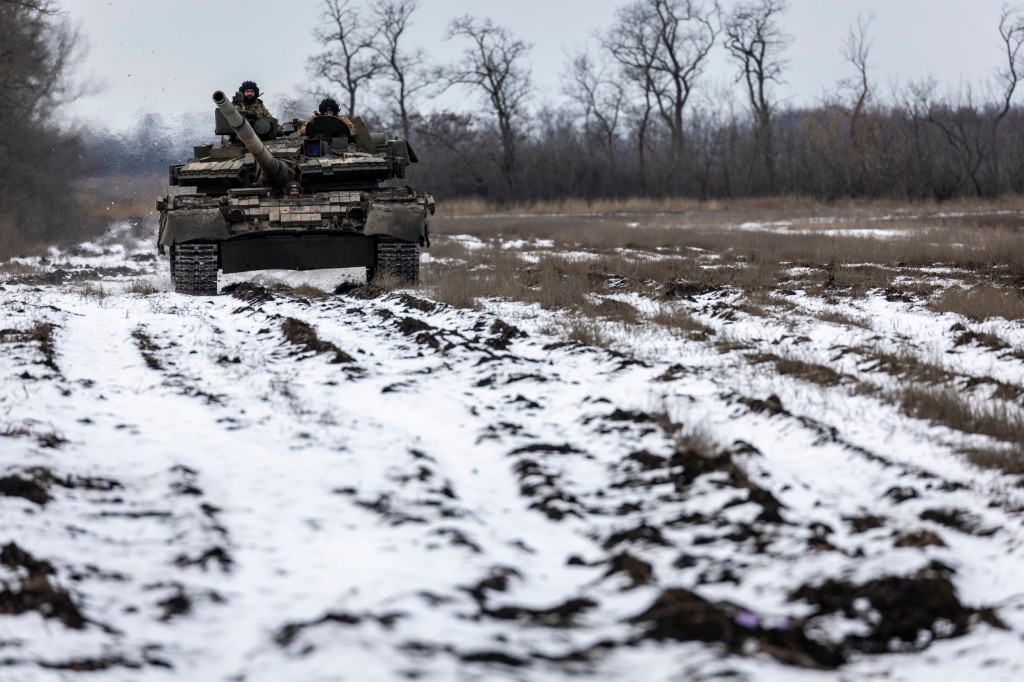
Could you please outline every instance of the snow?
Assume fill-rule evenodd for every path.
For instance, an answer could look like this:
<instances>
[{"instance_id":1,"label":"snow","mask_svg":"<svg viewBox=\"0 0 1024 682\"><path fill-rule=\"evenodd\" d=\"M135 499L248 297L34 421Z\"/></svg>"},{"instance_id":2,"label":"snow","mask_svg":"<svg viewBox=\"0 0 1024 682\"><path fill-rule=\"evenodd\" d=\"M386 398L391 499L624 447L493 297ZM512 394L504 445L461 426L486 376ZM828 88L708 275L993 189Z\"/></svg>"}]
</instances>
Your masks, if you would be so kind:
<instances>
[{"instance_id":1,"label":"snow","mask_svg":"<svg viewBox=\"0 0 1024 682\"><path fill-rule=\"evenodd\" d=\"M54 565L53 585L67 591L89 621L77 630L36 610L8 614L0 597L0 679L63 680L77 675L54 667L76 661L107 662L89 680L586 679L707 679L724 675L756 680L887 679L1021 679L1024 674L1024 590L1021 585L1024 494L1016 477L970 465L957 449L992 442L907 417L874 393L854 390L854 381L896 391L903 380L870 368L864 348L897 353L909 346L949 373L1024 383L1021 360L976 346L955 347L951 326L960 320L876 295L833 306L798 291L778 314L719 316L716 306L738 302L733 293L714 292L677 304L716 332L709 342L654 325L607 324L615 353L574 343L546 331L570 325L572 314L509 301L483 301L482 313L434 304L426 290L397 291L378 297L188 297L170 293L164 262L141 259L134 245L98 244L19 263L45 270L127 268L100 281L102 297L73 284L4 283L0 295L0 435L0 476L30 478L43 467L55 478L47 504L0 494L0 539ZM945 566L964 606L995 609L1007 630L974 619L966 635L934 640L922 629L918 651L874 655L853 650L839 671L812 670L782 663L751 637L732 650L721 641L656 641L632 620L669 588L685 588L716 604L737 605L737 626L753 632L804 627L822 642L868 634L879 616L864 596L850 602L850 612L821 616L794 592L832 580L859 585L888 576L911 577L937 562ZM834 369L846 378L831 387L788 376L714 342L724 339ZM680 452L680 433L704 434L741 472L722 465L683 482L692 463L645 468L639 455L668 463ZM360 282L358 271L222 275L220 287L240 283L307 285L331 293L340 282ZM356 361L341 363L288 342L281 323L300 319ZM611 571L613 557L623 553L642 559L652 571L646 584ZM53 324L54 370L40 345L19 335L43 322ZM1019 322L991 321L979 326L1020 348L1024 334ZM576 599L594 602L556 626L538 614ZM897 547L896 535L923 530L938 534L943 545ZM650 317L666 304L632 294L616 296ZM971 522L958 529L933 521L936 510L961 510ZM825 309L866 321L861 331L820 320ZM0 585L13 590L27 569L0 563ZM757 491L779 501L781 522L763 520L768 507ZM857 532L850 520L869 516L881 523ZM479 238L459 237L466 248L489 248ZM507 249L551 248L551 244L515 243ZM659 538L628 533L643 526L657 530ZM952 634L951 625L936 621L937 634ZM156 293L132 293L141 280ZM519 328L504 335L498 319ZM662 428L661 413L680 428Z\"/></svg>"}]
</instances>

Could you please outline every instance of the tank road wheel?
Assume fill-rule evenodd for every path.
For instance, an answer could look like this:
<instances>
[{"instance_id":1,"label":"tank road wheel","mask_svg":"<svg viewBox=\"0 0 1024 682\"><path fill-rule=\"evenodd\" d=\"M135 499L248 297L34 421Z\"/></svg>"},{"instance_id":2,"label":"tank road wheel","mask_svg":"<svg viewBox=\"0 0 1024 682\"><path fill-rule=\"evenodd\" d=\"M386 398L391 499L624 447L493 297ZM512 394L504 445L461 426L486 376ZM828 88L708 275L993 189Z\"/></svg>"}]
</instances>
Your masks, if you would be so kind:
<instances>
[{"instance_id":1,"label":"tank road wheel","mask_svg":"<svg viewBox=\"0 0 1024 682\"><path fill-rule=\"evenodd\" d=\"M219 247L217 243L184 243L173 245L171 255L171 277L175 293L195 295L216 295Z\"/></svg>"},{"instance_id":2,"label":"tank road wheel","mask_svg":"<svg viewBox=\"0 0 1024 682\"><path fill-rule=\"evenodd\" d=\"M418 282L419 276L419 246L414 242L379 236L376 239L376 246L375 265L366 269L368 283L380 274L389 274L404 284L414 284Z\"/></svg>"}]
</instances>

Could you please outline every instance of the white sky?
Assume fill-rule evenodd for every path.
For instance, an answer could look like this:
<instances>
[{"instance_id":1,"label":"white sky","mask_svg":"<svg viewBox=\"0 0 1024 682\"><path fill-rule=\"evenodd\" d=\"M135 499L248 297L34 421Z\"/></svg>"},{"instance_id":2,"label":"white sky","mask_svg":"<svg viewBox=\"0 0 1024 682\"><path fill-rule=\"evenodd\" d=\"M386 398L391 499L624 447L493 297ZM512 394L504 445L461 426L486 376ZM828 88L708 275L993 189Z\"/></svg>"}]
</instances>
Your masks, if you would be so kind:
<instances>
[{"instance_id":1,"label":"white sky","mask_svg":"<svg viewBox=\"0 0 1024 682\"><path fill-rule=\"evenodd\" d=\"M217 89L233 91L244 78L258 81L272 110L278 95L294 95L306 82L306 58L319 48L310 35L319 15L320 0L63 0L63 6L80 26L90 48L79 74L104 87L101 94L77 101L72 110L88 119L123 126L140 110L157 111L166 116L211 109L210 94ZM839 54L841 41L859 15L873 14L872 77L884 93L890 84L933 75L950 89L966 82L982 87L1001 62L997 26L1002 0L792 0L782 23L794 39L787 53L789 62L779 94L793 104L811 103L850 71ZM518 0L514 2L473 2L469 0L424 0L414 19L410 43L425 47L433 61L457 60L463 43L443 40L449 20L466 13L490 17L533 45L531 60L537 91L535 103L558 100L566 54L612 24L615 9L629 0ZM720 52L704 84L731 82L731 71ZM474 104L449 94L442 104L453 109L473 108Z\"/></svg>"}]
</instances>

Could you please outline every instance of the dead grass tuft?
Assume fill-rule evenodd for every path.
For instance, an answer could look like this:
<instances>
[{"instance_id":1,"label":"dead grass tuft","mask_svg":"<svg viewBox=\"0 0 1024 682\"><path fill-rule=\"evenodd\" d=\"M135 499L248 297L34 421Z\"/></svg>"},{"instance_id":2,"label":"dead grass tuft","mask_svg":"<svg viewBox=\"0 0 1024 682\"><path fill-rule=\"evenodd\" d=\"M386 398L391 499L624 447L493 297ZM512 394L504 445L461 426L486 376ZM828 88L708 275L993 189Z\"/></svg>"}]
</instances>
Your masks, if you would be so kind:
<instances>
[{"instance_id":1,"label":"dead grass tuft","mask_svg":"<svg viewBox=\"0 0 1024 682\"><path fill-rule=\"evenodd\" d=\"M977 466L988 469L995 469L1011 475L1024 475L1024 451L1019 447L1011 447L1005 448L972 448L963 450L962 454L971 462Z\"/></svg>"},{"instance_id":2,"label":"dead grass tuft","mask_svg":"<svg viewBox=\"0 0 1024 682\"><path fill-rule=\"evenodd\" d=\"M677 452L686 450L711 455L722 451L722 445L707 430L700 426L682 427L680 426L675 436L675 444Z\"/></svg>"},{"instance_id":3,"label":"dead grass tuft","mask_svg":"<svg viewBox=\"0 0 1024 682\"><path fill-rule=\"evenodd\" d=\"M149 296L161 292L148 279L142 278L136 278L129 282L125 289L125 293L144 296Z\"/></svg>"},{"instance_id":4,"label":"dead grass tuft","mask_svg":"<svg viewBox=\"0 0 1024 682\"><path fill-rule=\"evenodd\" d=\"M575 341L591 347L609 349L612 345L612 338L607 334L607 325L595 319L582 316L574 316L563 330L562 336L571 341Z\"/></svg>"},{"instance_id":5,"label":"dead grass tuft","mask_svg":"<svg viewBox=\"0 0 1024 682\"><path fill-rule=\"evenodd\" d=\"M902 348L896 351L875 347L860 347L849 349L863 356L864 362L859 366L862 371L879 371L907 382L932 386L955 382L956 376L939 365L917 356L911 348Z\"/></svg>"},{"instance_id":6,"label":"dead grass tuft","mask_svg":"<svg viewBox=\"0 0 1024 682\"><path fill-rule=\"evenodd\" d=\"M715 335L715 330L699 321L694 316L684 309L676 306L662 306L659 310L650 320L654 323L688 338L701 341Z\"/></svg>"},{"instance_id":7,"label":"dead grass tuft","mask_svg":"<svg viewBox=\"0 0 1024 682\"><path fill-rule=\"evenodd\" d=\"M0 343L36 343L43 357L41 364L59 374L60 370L56 362L56 357L54 345L54 333L55 327L52 323L40 321L25 330L7 329L0 330Z\"/></svg>"},{"instance_id":8,"label":"dead grass tuft","mask_svg":"<svg viewBox=\"0 0 1024 682\"><path fill-rule=\"evenodd\" d=\"M163 369L162 365L157 355L161 349L151 338L142 327L136 329L132 332L132 336L135 340L141 354L148 367L155 370Z\"/></svg>"},{"instance_id":9,"label":"dead grass tuft","mask_svg":"<svg viewBox=\"0 0 1024 682\"><path fill-rule=\"evenodd\" d=\"M843 375L829 367L815 363L811 363L791 357L782 357L769 353L754 353L747 358L753 363L758 364L771 363L779 374L796 378L822 386L831 387L840 384L844 379Z\"/></svg>"},{"instance_id":10,"label":"dead grass tuft","mask_svg":"<svg viewBox=\"0 0 1024 682\"><path fill-rule=\"evenodd\" d=\"M581 308L582 312L589 316L599 317L607 321L616 322L627 325L633 325L637 323L639 316L637 309L631 304L619 300L608 298L603 298L597 303L588 300Z\"/></svg>"},{"instance_id":11,"label":"dead grass tuft","mask_svg":"<svg viewBox=\"0 0 1024 682\"><path fill-rule=\"evenodd\" d=\"M441 267L432 263L423 270L422 277L425 285L431 289L433 299L458 308L471 309L478 309L477 298L482 294L477 281L478 277L465 268L455 268Z\"/></svg>"},{"instance_id":12,"label":"dead grass tuft","mask_svg":"<svg viewBox=\"0 0 1024 682\"><path fill-rule=\"evenodd\" d=\"M986 435L1019 448L1024 446L1024 419L1018 411L1007 407L1005 403L987 403L983 405L971 404L956 387L936 386L925 388L914 386L903 389L896 397L896 401L907 415L914 418L925 419L964 433Z\"/></svg>"},{"instance_id":13,"label":"dead grass tuft","mask_svg":"<svg viewBox=\"0 0 1024 682\"><path fill-rule=\"evenodd\" d=\"M413 285L390 272L381 271L374 274L372 281L366 283L385 292L391 292L400 289L406 289Z\"/></svg>"},{"instance_id":14,"label":"dead grass tuft","mask_svg":"<svg viewBox=\"0 0 1024 682\"><path fill-rule=\"evenodd\" d=\"M104 301L111 297L111 292L101 284L90 282L86 282L75 286L74 291L80 295L84 299L90 299L99 302Z\"/></svg>"},{"instance_id":15,"label":"dead grass tuft","mask_svg":"<svg viewBox=\"0 0 1024 682\"><path fill-rule=\"evenodd\" d=\"M956 286L947 289L932 300L928 307L937 312L958 314L975 321L979 321L991 318L1001 318L1014 321L1024 320L1024 297L1019 289L1009 289L989 283L981 283L969 289Z\"/></svg>"},{"instance_id":16,"label":"dead grass tuft","mask_svg":"<svg viewBox=\"0 0 1024 682\"><path fill-rule=\"evenodd\" d=\"M826 310L818 313L817 317L824 322L847 327L854 327L864 329L872 329L871 324L869 319L865 317L857 317L845 314L837 311Z\"/></svg>"}]
</instances>

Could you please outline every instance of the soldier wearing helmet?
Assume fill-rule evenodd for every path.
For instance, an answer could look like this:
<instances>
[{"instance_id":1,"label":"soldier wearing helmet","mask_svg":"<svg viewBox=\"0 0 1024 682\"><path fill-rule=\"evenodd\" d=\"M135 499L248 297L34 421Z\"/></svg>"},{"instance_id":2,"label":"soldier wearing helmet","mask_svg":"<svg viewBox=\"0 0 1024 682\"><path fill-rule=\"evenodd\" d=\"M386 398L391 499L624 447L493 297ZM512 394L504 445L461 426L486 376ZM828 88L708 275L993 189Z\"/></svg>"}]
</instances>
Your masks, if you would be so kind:
<instances>
[{"instance_id":1,"label":"soldier wearing helmet","mask_svg":"<svg viewBox=\"0 0 1024 682\"><path fill-rule=\"evenodd\" d=\"M246 115L256 118L274 118L270 112L259 98L260 92L258 86L254 81L246 80L241 85L238 92L235 96L233 103L236 109Z\"/></svg>"},{"instance_id":2,"label":"soldier wearing helmet","mask_svg":"<svg viewBox=\"0 0 1024 682\"><path fill-rule=\"evenodd\" d=\"M304 135L306 131L306 126L318 116L334 116L341 120L346 126L352 138L356 137L356 126L346 117L340 115L340 108L336 100L329 97L322 100L319 105L318 110L314 115L308 118L302 125L299 132Z\"/></svg>"}]
</instances>

